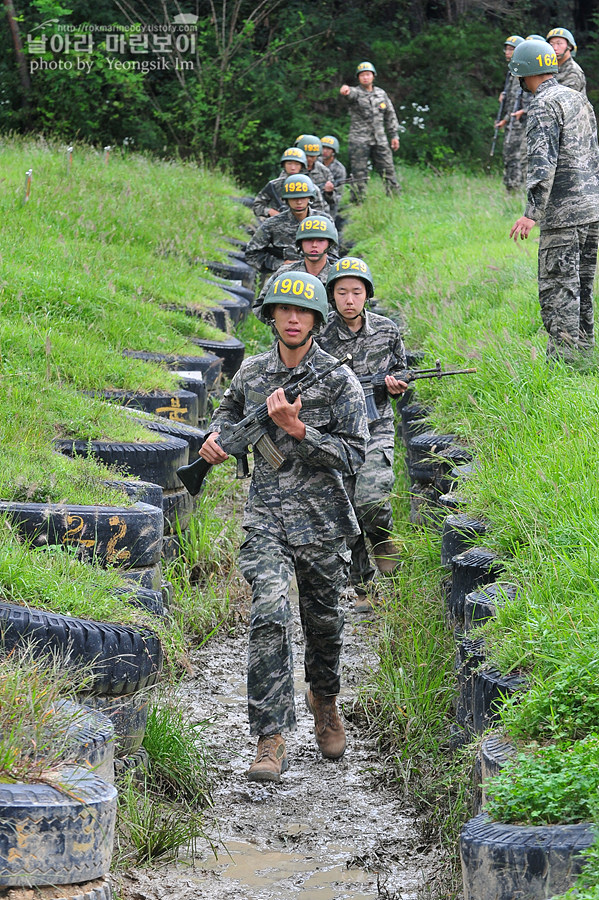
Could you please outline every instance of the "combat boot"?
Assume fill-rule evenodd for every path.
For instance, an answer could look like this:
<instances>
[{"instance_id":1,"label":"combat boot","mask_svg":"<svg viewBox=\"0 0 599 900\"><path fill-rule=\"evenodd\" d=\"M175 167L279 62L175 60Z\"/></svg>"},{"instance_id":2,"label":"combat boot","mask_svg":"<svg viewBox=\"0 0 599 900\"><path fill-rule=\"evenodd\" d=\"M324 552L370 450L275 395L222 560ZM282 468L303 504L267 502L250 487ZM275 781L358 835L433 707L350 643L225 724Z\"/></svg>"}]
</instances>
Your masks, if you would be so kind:
<instances>
[{"instance_id":1,"label":"combat boot","mask_svg":"<svg viewBox=\"0 0 599 900\"><path fill-rule=\"evenodd\" d=\"M399 550L390 538L388 529L384 528L369 526L366 531L368 537L372 543L374 560L379 570L382 574L390 574L396 570L400 564L400 557Z\"/></svg>"},{"instance_id":2,"label":"combat boot","mask_svg":"<svg viewBox=\"0 0 599 900\"><path fill-rule=\"evenodd\" d=\"M281 734L259 736L256 758L248 770L247 777L249 781L262 781L281 782L281 773L287 770L288 764L285 742Z\"/></svg>"},{"instance_id":3,"label":"combat boot","mask_svg":"<svg viewBox=\"0 0 599 900\"><path fill-rule=\"evenodd\" d=\"M317 696L309 688L305 695L307 707L314 717L316 741L323 756L328 759L339 759L346 750L346 739L344 727L336 706L336 696Z\"/></svg>"}]
</instances>

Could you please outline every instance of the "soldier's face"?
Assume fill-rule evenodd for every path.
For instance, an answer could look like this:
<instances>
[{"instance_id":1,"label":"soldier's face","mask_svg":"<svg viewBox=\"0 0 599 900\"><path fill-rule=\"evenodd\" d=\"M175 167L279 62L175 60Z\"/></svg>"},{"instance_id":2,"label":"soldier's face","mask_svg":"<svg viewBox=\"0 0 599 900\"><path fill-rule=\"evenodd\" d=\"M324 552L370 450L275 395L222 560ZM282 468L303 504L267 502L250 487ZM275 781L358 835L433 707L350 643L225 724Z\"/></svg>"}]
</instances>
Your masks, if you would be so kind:
<instances>
[{"instance_id":1,"label":"soldier's face","mask_svg":"<svg viewBox=\"0 0 599 900\"><path fill-rule=\"evenodd\" d=\"M504 52L506 61L510 61L513 55L515 49L512 45L508 44L507 43L504 47Z\"/></svg>"},{"instance_id":2,"label":"soldier's face","mask_svg":"<svg viewBox=\"0 0 599 900\"><path fill-rule=\"evenodd\" d=\"M358 78L360 84L366 87L373 84L374 78L374 73L370 71L366 70L359 73Z\"/></svg>"},{"instance_id":3,"label":"soldier's face","mask_svg":"<svg viewBox=\"0 0 599 900\"><path fill-rule=\"evenodd\" d=\"M304 212L308 209L310 197L288 197L287 201L292 211L297 212Z\"/></svg>"},{"instance_id":4,"label":"soldier's face","mask_svg":"<svg viewBox=\"0 0 599 900\"><path fill-rule=\"evenodd\" d=\"M323 144L322 151L322 155L323 159L327 160L333 157L334 155L334 151L331 147L325 146Z\"/></svg>"},{"instance_id":5,"label":"soldier's face","mask_svg":"<svg viewBox=\"0 0 599 900\"><path fill-rule=\"evenodd\" d=\"M344 320L349 321L353 320L356 316L361 314L367 298L367 292L365 284L361 279L349 276L340 279L335 282L333 292L335 305L338 312Z\"/></svg>"},{"instance_id":6,"label":"soldier's face","mask_svg":"<svg viewBox=\"0 0 599 900\"><path fill-rule=\"evenodd\" d=\"M307 155L307 165L308 171L312 170L317 159L317 155Z\"/></svg>"},{"instance_id":7,"label":"soldier's face","mask_svg":"<svg viewBox=\"0 0 599 900\"><path fill-rule=\"evenodd\" d=\"M276 331L288 347L300 346L309 335L315 324L315 312L307 308L284 304L277 304L273 307L272 316Z\"/></svg>"},{"instance_id":8,"label":"soldier's face","mask_svg":"<svg viewBox=\"0 0 599 900\"><path fill-rule=\"evenodd\" d=\"M292 175L299 174L303 167L302 163L298 161L292 160L286 160L283 165L284 169L288 175Z\"/></svg>"},{"instance_id":9,"label":"soldier's face","mask_svg":"<svg viewBox=\"0 0 599 900\"><path fill-rule=\"evenodd\" d=\"M559 37L552 37L548 41L555 51L558 58L562 58L566 54L569 49L569 45L567 41L563 38Z\"/></svg>"},{"instance_id":10,"label":"soldier's face","mask_svg":"<svg viewBox=\"0 0 599 900\"><path fill-rule=\"evenodd\" d=\"M326 238L315 238L311 237L308 239L301 240L303 256L314 262L320 260L327 252L329 245L329 240Z\"/></svg>"}]
</instances>

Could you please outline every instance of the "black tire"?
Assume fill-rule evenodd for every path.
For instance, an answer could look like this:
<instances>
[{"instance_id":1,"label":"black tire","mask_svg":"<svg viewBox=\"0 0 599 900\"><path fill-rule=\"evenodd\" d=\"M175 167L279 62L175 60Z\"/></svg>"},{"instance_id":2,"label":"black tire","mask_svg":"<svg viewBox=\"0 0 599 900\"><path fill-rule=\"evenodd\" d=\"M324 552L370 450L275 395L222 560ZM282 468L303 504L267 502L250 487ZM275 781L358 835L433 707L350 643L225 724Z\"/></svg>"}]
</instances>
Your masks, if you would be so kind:
<instances>
[{"instance_id":1,"label":"black tire","mask_svg":"<svg viewBox=\"0 0 599 900\"><path fill-rule=\"evenodd\" d=\"M409 496L410 498L410 520L412 524L424 527L431 527L437 529L441 526L442 521L445 516L445 512L440 509L438 505L438 492L434 485L428 485L420 483L415 483L411 485Z\"/></svg>"},{"instance_id":2,"label":"black tire","mask_svg":"<svg viewBox=\"0 0 599 900\"><path fill-rule=\"evenodd\" d=\"M232 326L232 320L228 311L223 305L218 304L204 309L199 317L205 322L213 327L218 329L226 333L230 333Z\"/></svg>"},{"instance_id":3,"label":"black tire","mask_svg":"<svg viewBox=\"0 0 599 900\"><path fill-rule=\"evenodd\" d=\"M185 487L180 490L165 492L163 499L164 531L164 537L176 534L178 529L184 530L188 528L190 523L193 511L193 498L189 493ZM164 550L164 538L163 539L162 556L163 560L165 559Z\"/></svg>"},{"instance_id":4,"label":"black tire","mask_svg":"<svg viewBox=\"0 0 599 900\"><path fill-rule=\"evenodd\" d=\"M561 894L572 887L585 862L584 852L594 841L594 825L588 824L535 826L521 826L492 822L485 812L466 822L460 836L460 846L465 900L510 900L516 898L539 900Z\"/></svg>"},{"instance_id":5,"label":"black tire","mask_svg":"<svg viewBox=\"0 0 599 900\"><path fill-rule=\"evenodd\" d=\"M157 484L164 488L174 488L180 486L176 471L188 461L188 446L186 442L178 438L168 436L158 442L134 443L61 439L54 441L54 448L68 456L96 457L106 464L115 466L140 479Z\"/></svg>"},{"instance_id":6,"label":"black tire","mask_svg":"<svg viewBox=\"0 0 599 900\"><path fill-rule=\"evenodd\" d=\"M236 337L231 336L221 341L216 341L200 338L191 338L192 342L222 359L222 370L230 379L237 372L243 360L245 353L245 344Z\"/></svg>"},{"instance_id":7,"label":"black tire","mask_svg":"<svg viewBox=\"0 0 599 900\"><path fill-rule=\"evenodd\" d=\"M485 523L464 513L459 513L449 516L444 520L441 543L441 565L445 568L451 568L451 561L454 556L466 551L473 541L486 533L487 527Z\"/></svg>"},{"instance_id":8,"label":"black tire","mask_svg":"<svg viewBox=\"0 0 599 900\"><path fill-rule=\"evenodd\" d=\"M480 585L495 580L500 574L502 570L502 565L495 553L484 547L474 547L452 558L452 580L447 611L451 620L462 623L464 619L464 604L466 595Z\"/></svg>"},{"instance_id":9,"label":"black tire","mask_svg":"<svg viewBox=\"0 0 599 900\"><path fill-rule=\"evenodd\" d=\"M442 455L445 450L455 443L456 434L440 434L429 431L418 434L410 439L409 446L410 455L413 465L419 461L429 460L431 454Z\"/></svg>"},{"instance_id":10,"label":"black tire","mask_svg":"<svg viewBox=\"0 0 599 900\"><path fill-rule=\"evenodd\" d=\"M231 329L236 326L248 316L250 305L246 298L227 292L230 295L224 299L218 299L215 306L205 310L201 317L205 321L215 326L226 333L230 333Z\"/></svg>"},{"instance_id":11,"label":"black tire","mask_svg":"<svg viewBox=\"0 0 599 900\"><path fill-rule=\"evenodd\" d=\"M467 594L464 603L464 621L465 631L469 631L474 626L481 624L490 618L495 617L497 606L503 605L506 601L515 599L519 590L519 586L505 582L494 582L480 589Z\"/></svg>"},{"instance_id":12,"label":"black tire","mask_svg":"<svg viewBox=\"0 0 599 900\"><path fill-rule=\"evenodd\" d=\"M129 480L115 480L105 480L106 486L115 489L121 490L126 496L135 501L147 504L158 508L162 508L162 486L143 481Z\"/></svg>"},{"instance_id":13,"label":"black tire","mask_svg":"<svg viewBox=\"0 0 599 900\"><path fill-rule=\"evenodd\" d=\"M119 574L127 582L148 590L160 590L162 581L162 565L160 561L153 566L137 568L122 569Z\"/></svg>"},{"instance_id":14,"label":"black tire","mask_svg":"<svg viewBox=\"0 0 599 900\"><path fill-rule=\"evenodd\" d=\"M243 298L248 302L248 310L253 304L255 297L254 291L249 289L238 283L232 282L225 284L206 277L201 277L200 280L204 282L218 287L230 294Z\"/></svg>"},{"instance_id":15,"label":"black tire","mask_svg":"<svg viewBox=\"0 0 599 900\"><path fill-rule=\"evenodd\" d=\"M110 783L114 782L114 727L110 719L101 712L69 700L60 700L55 705L58 714L68 716L65 731L65 754L78 765L84 764L93 769L95 775Z\"/></svg>"},{"instance_id":16,"label":"black tire","mask_svg":"<svg viewBox=\"0 0 599 900\"><path fill-rule=\"evenodd\" d=\"M207 386L202 373L189 371L190 372L177 372L181 384L184 389L195 393L198 398L198 425L205 420L207 413L208 395Z\"/></svg>"},{"instance_id":17,"label":"black tire","mask_svg":"<svg viewBox=\"0 0 599 900\"><path fill-rule=\"evenodd\" d=\"M115 745L115 760L136 753L141 746L145 735L149 708L149 691L140 691L136 693L114 697L91 695L86 695L81 699L85 705L102 712L112 723L114 727Z\"/></svg>"},{"instance_id":18,"label":"black tire","mask_svg":"<svg viewBox=\"0 0 599 900\"><path fill-rule=\"evenodd\" d=\"M503 675L490 667L483 666L472 673L472 713L473 729L476 734L481 734L488 728L499 722L500 710L505 698L513 695L526 689L527 683L525 677L515 674Z\"/></svg>"},{"instance_id":19,"label":"black tire","mask_svg":"<svg viewBox=\"0 0 599 900\"><path fill-rule=\"evenodd\" d=\"M222 278L240 281L248 290L252 290L255 286L256 270L245 262L229 255L229 261L225 263L217 261L210 261L203 264L208 270Z\"/></svg>"},{"instance_id":20,"label":"black tire","mask_svg":"<svg viewBox=\"0 0 599 900\"><path fill-rule=\"evenodd\" d=\"M425 357L424 351L416 349L406 349L406 362L409 369L417 368L421 367Z\"/></svg>"},{"instance_id":21,"label":"black tire","mask_svg":"<svg viewBox=\"0 0 599 900\"><path fill-rule=\"evenodd\" d=\"M485 784L492 778L499 774L506 764L512 760L517 752L516 747L509 741L505 735L498 733L496 734L492 733L483 739L479 752L481 763L481 778L483 789L483 800L485 795Z\"/></svg>"},{"instance_id":22,"label":"black tire","mask_svg":"<svg viewBox=\"0 0 599 900\"><path fill-rule=\"evenodd\" d=\"M458 493L449 492L438 497L438 502L440 507L448 513L453 511L457 512L463 509L467 503L466 498Z\"/></svg>"},{"instance_id":23,"label":"black tire","mask_svg":"<svg viewBox=\"0 0 599 900\"><path fill-rule=\"evenodd\" d=\"M456 701L456 722L469 733L472 734L474 730L473 723L473 674L485 661L484 641L480 639L475 641L465 638L459 642L456 653L455 666L458 689Z\"/></svg>"},{"instance_id":24,"label":"black tire","mask_svg":"<svg viewBox=\"0 0 599 900\"><path fill-rule=\"evenodd\" d=\"M110 868L115 828L117 792L114 786L97 777L85 767L65 767L63 772L64 782L71 788L66 792L45 784L0 784L0 808L3 812L0 827L0 885L25 886L68 884L90 881L106 874Z\"/></svg>"},{"instance_id":25,"label":"black tire","mask_svg":"<svg viewBox=\"0 0 599 900\"><path fill-rule=\"evenodd\" d=\"M157 432L184 440L188 443L189 449L189 463L195 462L199 455L199 451L205 440L206 436L206 430L179 423L161 420L146 421L141 422L149 429Z\"/></svg>"},{"instance_id":26,"label":"black tire","mask_svg":"<svg viewBox=\"0 0 599 900\"><path fill-rule=\"evenodd\" d=\"M405 405L401 411L401 436L407 448L409 448L410 440L417 435L426 432L428 425L428 417L431 411L431 408L417 402Z\"/></svg>"},{"instance_id":27,"label":"black tire","mask_svg":"<svg viewBox=\"0 0 599 900\"><path fill-rule=\"evenodd\" d=\"M143 503L137 503L130 508L11 502L0 501L0 514L6 514L17 530L36 546L58 545L76 548L78 555L85 560L94 560L105 566L112 565L126 567L149 566L159 561L163 530L162 519L156 507Z\"/></svg>"},{"instance_id":28,"label":"black tire","mask_svg":"<svg viewBox=\"0 0 599 900\"><path fill-rule=\"evenodd\" d=\"M251 209L253 206L254 200L253 196L246 195L244 196L231 196L230 199L235 203L237 203Z\"/></svg>"},{"instance_id":29,"label":"black tire","mask_svg":"<svg viewBox=\"0 0 599 900\"><path fill-rule=\"evenodd\" d=\"M150 762L148 754L144 747L140 747L136 752L124 757L115 759L114 764L115 779L119 780L132 773L141 778L149 771L150 766Z\"/></svg>"},{"instance_id":30,"label":"black tire","mask_svg":"<svg viewBox=\"0 0 599 900\"><path fill-rule=\"evenodd\" d=\"M133 591L122 588L115 589L113 593L122 600L138 608L146 610L152 614L158 616L163 617L165 613L163 599L161 590L153 590L137 586Z\"/></svg>"},{"instance_id":31,"label":"black tire","mask_svg":"<svg viewBox=\"0 0 599 900\"><path fill-rule=\"evenodd\" d=\"M157 364L163 364L176 371L198 371L203 373L208 390L215 390L220 382L222 367L222 359L209 353L198 356L164 354L139 351L123 350L123 355L129 358L133 358Z\"/></svg>"},{"instance_id":32,"label":"black tire","mask_svg":"<svg viewBox=\"0 0 599 900\"><path fill-rule=\"evenodd\" d=\"M185 390L168 391L154 391L147 394L121 390L106 391L95 393L96 397L128 407L163 417L176 422L184 422L192 425L197 425L199 413L197 395L193 392Z\"/></svg>"},{"instance_id":33,"label":"black tire","mask_svg":"<svg viewBox=\"0 0 599 900\"><path fill-rule=\"evenodd\" d=\"M163 659L161 642L155 633L147 629L93 621L0 602L0 644L4 652L9 652L27 642L33 643L36 656L50 655L65 658L71 666L85 666L93 675L93 694L114 695L129 694L156 683L161 672Z\"/></svg>"}]
</instances>

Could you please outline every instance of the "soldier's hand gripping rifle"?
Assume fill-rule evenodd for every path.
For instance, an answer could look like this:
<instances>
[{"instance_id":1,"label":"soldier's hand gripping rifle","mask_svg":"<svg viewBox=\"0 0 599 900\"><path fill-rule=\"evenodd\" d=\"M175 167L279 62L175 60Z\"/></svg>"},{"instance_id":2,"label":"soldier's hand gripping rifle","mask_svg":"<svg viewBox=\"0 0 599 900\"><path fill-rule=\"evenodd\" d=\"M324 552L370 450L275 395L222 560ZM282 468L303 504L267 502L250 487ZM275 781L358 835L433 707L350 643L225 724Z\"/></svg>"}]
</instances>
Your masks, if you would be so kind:
<instances>
[{"instance_id":1,"label":"soldier's hand gripping rifle","mask_svg":"<svg viewBox=\"0 0 599 900\"><path fill-rule=\"evenodd\" d=\"M275 470L281 467L285 459L267 432L267 425L270 419L266 401L236 424L223 422L216 442L227 454L237 459L237 478L250 476L247 455L250 447L256 448ZM180 467L177 471L178 476L191 495L196 495L200 491L205 477L212 468L212 464L200 457L190 465ZM304 392L312 386L322 381L334 370L352 359L351 353L341 360L335 362L321 372L313 371L285 389L285 395L288 402L292 403Z\"/></svg>"},{"instance_id":2,"label":"soldier's hand gripping rifle","mask_svg":"<svg viewBox=\"0 0 599 900\"><path fill-rule=\"evenodd\" d=\"M477 369L473 368L443 371L440 360L437 360L433 368L404 370L399 372L391 370L386 372L380 372L373 375L358 377L366 398L367 413L369 422L375 421L381 417L376 404L384 400L388 393L385 378L390 375L398 380L408 384L412 381L420 379L427 379L475 373Z\"/></svg>"}]
</instances>

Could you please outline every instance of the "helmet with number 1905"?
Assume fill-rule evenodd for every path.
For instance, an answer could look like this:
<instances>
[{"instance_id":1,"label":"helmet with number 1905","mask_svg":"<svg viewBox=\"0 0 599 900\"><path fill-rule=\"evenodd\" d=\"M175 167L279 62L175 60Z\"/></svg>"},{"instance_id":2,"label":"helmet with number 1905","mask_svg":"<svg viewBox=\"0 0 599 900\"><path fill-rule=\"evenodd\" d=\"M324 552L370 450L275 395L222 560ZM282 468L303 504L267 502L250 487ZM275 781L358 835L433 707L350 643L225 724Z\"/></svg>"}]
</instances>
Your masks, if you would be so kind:
<instances>
[{"instance_id":1,"label":"helmet with number 1905","mask_svg":"<svg viewBox=\"0 0 599 900\"><path fill-rule=\"evenodd\" d=\"M354 257L343 257L334 263L330 269L326 284L326 290L329 297L332 301L335 282L344 277L353 277L361 279L365 285L367 293L367 299L371 299L374 294L374 284L371 272L369 266L361 259Z\"/></svg>"},{"instance_id":2,"label":"helmet with number 1905","mask_svg":"<svg viewBox=\"0 0 599 900\"><path fill-rule=\"evenodd\" d=\"M327 322L328 306L325 287L317 277L303 271L290 271L280 274L271 280L262 307L262 312L265 319L270 319L272 315L271 307L277 304L297 306L315 312L315 331Z\"/></svg>"}]
</instances>

